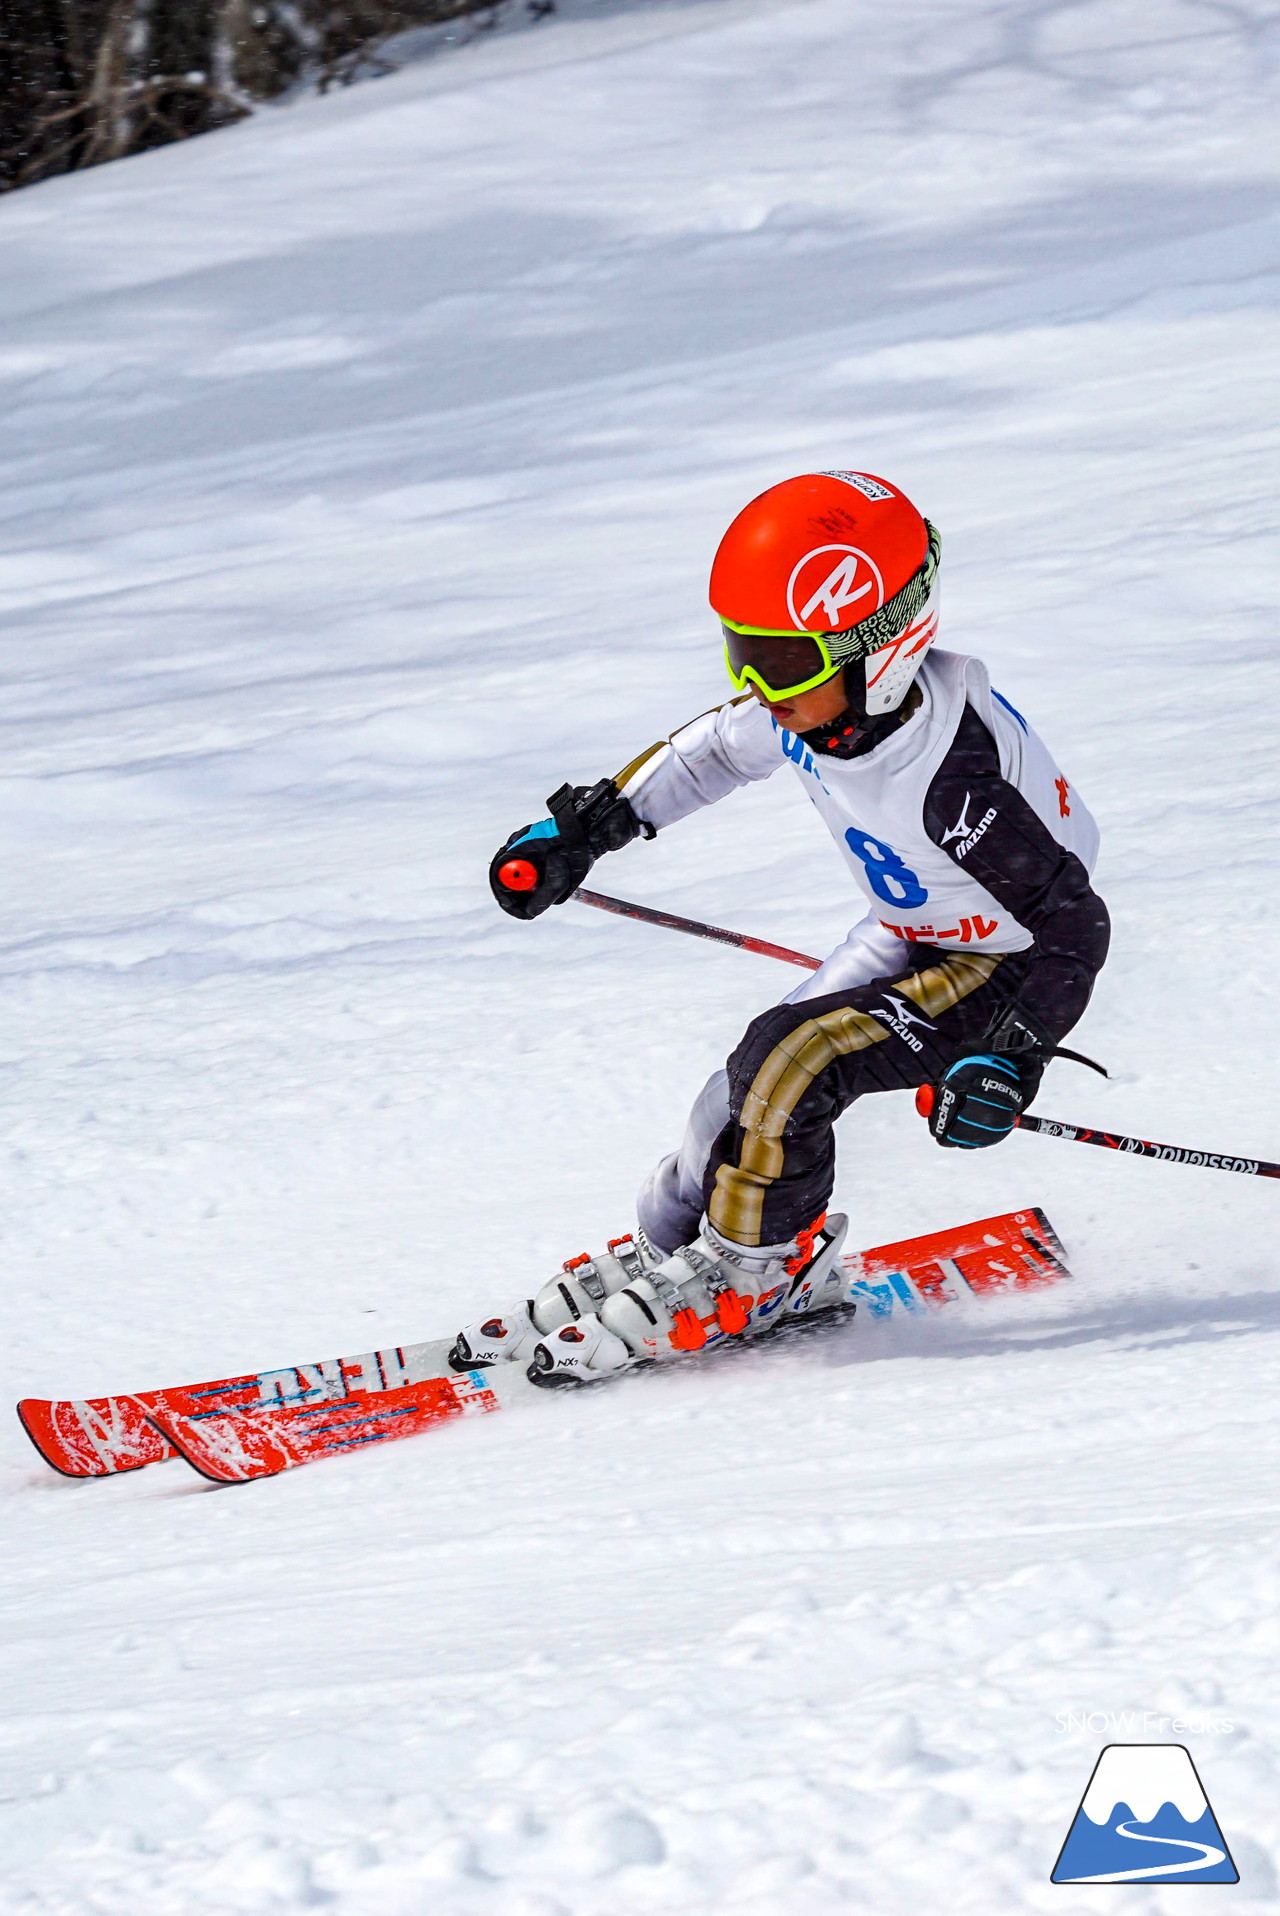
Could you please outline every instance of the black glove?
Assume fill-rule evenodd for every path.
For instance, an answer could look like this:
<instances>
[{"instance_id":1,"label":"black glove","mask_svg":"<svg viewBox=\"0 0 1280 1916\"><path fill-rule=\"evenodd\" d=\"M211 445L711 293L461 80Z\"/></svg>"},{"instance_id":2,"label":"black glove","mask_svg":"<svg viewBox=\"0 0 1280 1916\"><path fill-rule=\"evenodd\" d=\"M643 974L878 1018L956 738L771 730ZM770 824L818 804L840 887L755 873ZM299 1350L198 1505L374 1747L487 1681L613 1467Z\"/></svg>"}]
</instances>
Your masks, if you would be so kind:
<instances>
[{"instance_id":1,"label":"black glove","mask_svg":"<svg viewBox=\"0 0 1280 1916\"><path fill-rule=\"evenodd\" d=\"M1016 1004L998 1015L983 1040L983 1049L955 1060L934 1087L924 1087L917 1099L918 1107L928 1116L932 1135L941 1146L982 1149L1007 1138L1018 1116L1032 1103L1053 1045L1047 1035Z\"/></svg>"},{"instance_id":2,"label":"black glove","mask_svg":"<svg viewBox=\"0 0 1280 1916\"><path fill-rule=\"evenodd\" d=\"M520 919L533 919L553 904L565 902L586 877L598 856L621 848L639 836L655 837L655 828L641 822L609 778L589 788L564 785L547 799L551 817L531 826L522 827L507 840L490 863L489 880L493 895L504 911Z\"/></svg>"}]
</instances>

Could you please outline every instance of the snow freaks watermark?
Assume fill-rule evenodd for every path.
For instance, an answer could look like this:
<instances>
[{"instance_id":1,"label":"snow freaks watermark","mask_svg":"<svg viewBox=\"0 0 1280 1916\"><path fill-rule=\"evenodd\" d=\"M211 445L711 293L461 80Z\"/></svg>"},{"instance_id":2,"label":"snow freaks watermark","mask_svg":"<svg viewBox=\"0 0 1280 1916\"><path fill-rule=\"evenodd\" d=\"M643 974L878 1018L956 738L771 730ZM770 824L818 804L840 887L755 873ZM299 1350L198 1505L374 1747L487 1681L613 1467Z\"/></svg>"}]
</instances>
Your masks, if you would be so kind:
<instances>
[{"instance_id":1,"label":"snow freaks watermark","mask_svg":"<svg viewBox=\"0 0 1280 1916\"><path fill-rule=\"evenodd\" d=\"M1208 1715L1183 1717L1144 1711L1089 1711L1069 1709L1057 1712L1054 1719L1059 1733L1120 1736L1160 1736L1185 1734L1211 1736L1233 1734L1235 1726L1232 1720Z\"/></svg>"},{"instance_id":2,"label":"snow freaks watermark","mask_svg":"<svg viewBox=\"0 0 1280 1916\"><path fill-rule=\"evenodd\" d=\"M1055 1884L1150 1883L1239 1883L1239 1877L1227 1844L1190 1755L1183 1744L1108 1744L1098 1758L1049 1879Z\"/></svg>"}]
</instances>

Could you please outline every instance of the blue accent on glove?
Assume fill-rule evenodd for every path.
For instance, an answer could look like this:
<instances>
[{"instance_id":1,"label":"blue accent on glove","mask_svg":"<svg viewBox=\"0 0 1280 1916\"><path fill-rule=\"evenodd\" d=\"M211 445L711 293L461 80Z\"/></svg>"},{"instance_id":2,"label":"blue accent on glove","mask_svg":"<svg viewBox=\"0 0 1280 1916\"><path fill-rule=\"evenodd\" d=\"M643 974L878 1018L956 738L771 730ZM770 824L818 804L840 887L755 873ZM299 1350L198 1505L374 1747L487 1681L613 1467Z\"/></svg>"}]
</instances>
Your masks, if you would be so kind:
<instances>
[{"instance_id":1,"label":"blue accent on glove","mask_svg":"<svg viewBox=\"0 0 1280 1916\"><path fill-rule=\"evenodd\" d=\"M519 837L504 848L504 852L512 852L519 846L531 840L559 837L559 830L554 820L547 818L531 826Z\"/></svg>"},{"instance_id":2,"label":"blue accent on glove","mask_svg":"<svg viewBox=\"0 0 1280 1916\"><path fill-rule=\"evenodd\" d=\"M995 1069L1004 1070L1019 1082L1021 1075L1016 1064L1007 1056L996 1054L969 1054L957 1061L945 1072L943 1083L967 1067L976 1064L989 1066Z\"/></svg>"}]
</instances>

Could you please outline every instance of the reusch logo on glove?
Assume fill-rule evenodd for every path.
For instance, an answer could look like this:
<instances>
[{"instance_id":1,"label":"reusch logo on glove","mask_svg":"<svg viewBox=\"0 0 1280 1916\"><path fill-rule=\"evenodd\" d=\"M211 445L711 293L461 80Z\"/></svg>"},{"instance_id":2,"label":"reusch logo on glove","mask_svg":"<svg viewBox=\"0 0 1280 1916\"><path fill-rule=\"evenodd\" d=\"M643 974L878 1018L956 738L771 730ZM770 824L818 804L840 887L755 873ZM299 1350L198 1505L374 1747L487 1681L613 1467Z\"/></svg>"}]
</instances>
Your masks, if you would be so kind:
<instances>
[{"instance_id":1,"label":"reusch logo on glove","mask_svg":"<svg viewBox=\"0 0 1280 1916\"><path fill-rule=\"evenodd\" d=\"M1000 1079L984 1078L981 1082L981 1089L997 1093L1020 1108L1025 1101L1022 1095L1008 1080Z\"/></svg>"}]
</instances>

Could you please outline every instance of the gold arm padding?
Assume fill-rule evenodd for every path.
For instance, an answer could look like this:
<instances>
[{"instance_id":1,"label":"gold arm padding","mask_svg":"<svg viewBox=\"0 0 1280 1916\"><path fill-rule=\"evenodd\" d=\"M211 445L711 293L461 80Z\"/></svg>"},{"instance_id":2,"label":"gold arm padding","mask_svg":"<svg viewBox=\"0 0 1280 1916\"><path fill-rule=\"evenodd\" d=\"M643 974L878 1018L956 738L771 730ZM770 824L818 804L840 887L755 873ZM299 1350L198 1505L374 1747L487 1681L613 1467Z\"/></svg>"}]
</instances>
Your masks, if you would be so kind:
<instances>
[{"instance_id":1,"label":"gold arm padding","mask_svg":"<svg viewBox=\"0 0 1280 1916\"><path fill-rule=\"evenodd\" d=\"M613 784L619 793L623 792L627 783L648 761L665 748L670 740L663 740L654 743L631 761L620 771L613 776Z\"/></svg>"},{"instance_id":2,"label":"gold arm padding","mask_svg":"<svg viewBox=\"0 0 1280 1916\"><path fill-rule=\"evenodd\" d=\"M724 709L728 706L736 706L749 700L753 695L749 693L735 698L707 710L678 728L668 738L657 742L648 747L613 777L613 784L619 793L623 792L628 781L653 757L674 742L676 736L701 718Z\"/></svg>"},{"instance_id":3,"label":"gold arm padding","mask_svg":"<svg viewBox=\"0 0 1280 1916\"><path fill-rule=\"evenodd\" d=\"M771 1051L759 1069L746 1096L740 1119L744 1135L738 1164L720 1166L708 1210L709 1221L722 1235L743 1246L760 1245L765 1192L784 1169L783 1132L803 1093L833 1061L886 1040L890 1028L871 1015L848 1006L801 1023ZM1001 961L999 955L954 955L925 970L894 982L891 987L934 1019L986 982Z\"/></svg>"}]
</instances>

